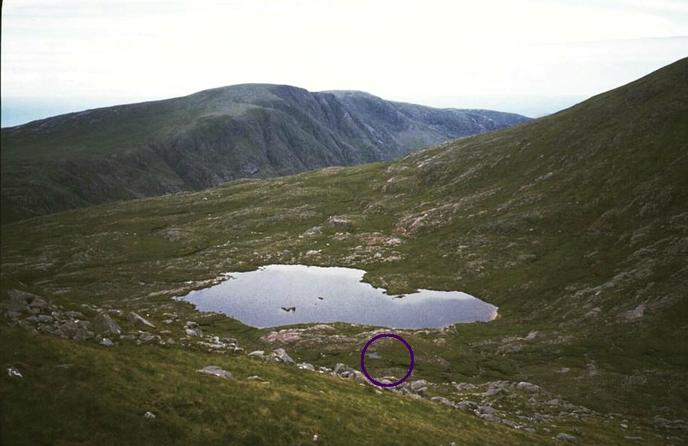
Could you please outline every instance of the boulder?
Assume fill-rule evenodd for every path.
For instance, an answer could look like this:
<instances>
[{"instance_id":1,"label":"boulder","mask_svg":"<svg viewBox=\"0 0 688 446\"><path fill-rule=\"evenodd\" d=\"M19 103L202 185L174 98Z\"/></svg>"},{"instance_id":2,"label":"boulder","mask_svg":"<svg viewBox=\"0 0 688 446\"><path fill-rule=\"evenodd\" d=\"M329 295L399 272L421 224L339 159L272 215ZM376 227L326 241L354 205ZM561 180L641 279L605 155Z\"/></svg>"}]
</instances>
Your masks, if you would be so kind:
<instances>
[{"instance_id":1,"label":"boulder","mask_svg":"<svg viewBox=\"0 0 688 446\"><path fill-rule=\"evenodd\" d=\"M248 354L249 357L254 357L260 359L264 359L264 354L265 352L261 350L256 350L258 351L253 351L249 353Z\"/></svg>"},{"instance_id":2,"label":"boulder","mask_svg":"<svg viewBox=\"0 0 688 446\"><path fill-rule=\"evenodd\" d=\"M519 390L525 391L531 393L536 393L540 391L541 389L539 386L528 382L520 382L516 384L516 388Z\"/></svg>"},{"instance_id":3,"label":"boulder","mask_svg":"<svg viewBox=\"0 0 688 446\"><path fill-rule=\"evenodd\" d=\"M302 363L297 364L297 366L299 369L311 371L315 371L315 367L312 364L304 362Z\"/></svg>"},{"instance_id":4,"label":"boulder","mask_svg":"<svg viewBox=\"0 0 688 446\"><path fill-rule=\"evenodd\" d=\"M279 348L274 350L273 351L272 355L274 359L275 359L279 362L294 364L294 360L291 358L283 348Z\"/></svg>"},{"instance_id":5,"label":"boulder","mask_svg":"<svg viewBox=\"0 0 688 446\"><path fill-rule=\"evenodd\" d=\"M570 443L577 442L577 438L576 436L565 433L559 433L556 435L556 439L563 442L568 442Z\"/></svg>"},{"instance_id":6,"label":"boulder","mask_svg":"<svg viewBox=\"0 0 688 446\"><path fill-rule=\"evenodd\" d=\"M413 392L417 393L421 393L427 390L428 383L426 380L420 379L422 380L416 380L411 382L410 384L410 388Z\"/></svg>"},{"instance_id":7,"label":"boulder","mask_svg":"<svg viewBox=\"0 0 688 446\"><path fill-rule=\"evenodd\" d=\"M45 299L39 296L34 296L29 306L32 309L37 309L40 311L46 311L48 310L50 305L48 301Z\"/></svg>"},{"instance_id":8,"label":"boulder","mask_svg":"<svg viewBox=\"0 0 688 446\"><path fill-rule=\"evenodd\" d=\"M148 344L160 341L160 337L156 335L154 335L148 332L141 332L138 339L138 342L144 344Z\"/></svg>"},{"instance_id":9,"label":"boulder","mask_svg":"<svg viewBox=\"0 0 688 446\"><path fill-rule=\"evenodd\" d=\"M100 344L107 347L111 347L115 345L114 344L113 341L108 338L103 338L100 342Z\"/></svg>"},{"instance_id":10,"label":"boulder","mask_svg":"<svg viewBox=\"0 0 688 446\"><path fill-rule=\"evenodd\" d=\"M122 331L118 324L106 313L99 313L94 319L93 324L96 332L102 334L114 335L118 335L122 333Z\"/></svg>"},{"instance_id":11,"label":"boulder","mask_svg":"<svg viewBox=\"0 0 688 446\"><path fill-rule=\"evenodd\" d=\"M495 414L495 409L491 406L486 405L482 405L477 408L480 413L483 414Z\"/></svg>"},{"instance_id":12,"label":"boulder","mask_svg":"<svg viewBox=\"0 0 688 446\"><path fill-rule=\"evenodd\" d=\"M128 320L132 323L136 325L141 325L150 328L155 328L155 325L150 322L138 314L134 312L130 312L128 316Z\"/></svg>"},{"instance_id":13,"label":"boulder","mask_svg":"<svg viewBox=\"0 0 688 446\"><path fill-rule=\"evenodd\" d=\"M225 370L217 366L207 366L203 368L196 371L197 372L214 376L226 379L233 379L231 372Z\"/></svg>"},{"instance_id":14,"label":"boulder","mask_svg":"<svg viewBox=\"0 0 688 446\"><path fill-rule=\"evenodd\" d=\"M185 333L187 336L194 337L199 337L201 336L201 332L200 334L199 330L188 328L185 329Z\"/></svg>"}]
</instances>

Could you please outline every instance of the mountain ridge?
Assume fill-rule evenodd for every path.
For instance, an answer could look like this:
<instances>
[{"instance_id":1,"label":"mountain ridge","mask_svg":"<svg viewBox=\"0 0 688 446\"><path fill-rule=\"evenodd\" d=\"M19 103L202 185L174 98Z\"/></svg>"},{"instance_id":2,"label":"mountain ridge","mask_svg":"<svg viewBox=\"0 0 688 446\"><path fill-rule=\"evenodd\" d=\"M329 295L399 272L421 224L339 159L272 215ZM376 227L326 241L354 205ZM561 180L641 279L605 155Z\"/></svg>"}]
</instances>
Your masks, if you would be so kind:
<instances>
[{"instance_id":1,"label":"mountain ridge","mask_svg":"<svg viewBox=\"0 0 688 446\"><path fill-rule=\"evenodd\" d=\"M302 88L275 84L241 84L205 90L183 97L100 108L71 113L2 129L2 220L6 222L66 209L119 200L201 189L239 178L280 176L332 165L348 165L394 159L412 150L452 139L526 122L529 118L507 113L475 110L443 110L386 101L373 95L359 93L342 100L332 93L310 92Z\"/></svg>"}]
</instances>

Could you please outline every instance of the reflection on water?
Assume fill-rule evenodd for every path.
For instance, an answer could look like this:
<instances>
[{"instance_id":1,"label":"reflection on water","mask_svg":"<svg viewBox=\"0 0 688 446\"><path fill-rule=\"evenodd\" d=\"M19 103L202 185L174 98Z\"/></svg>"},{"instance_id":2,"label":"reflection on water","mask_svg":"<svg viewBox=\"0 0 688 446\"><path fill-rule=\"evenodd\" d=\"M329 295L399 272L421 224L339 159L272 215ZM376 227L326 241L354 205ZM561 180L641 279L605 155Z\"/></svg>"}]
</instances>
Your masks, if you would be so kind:
<instances>
[{"instance_id":1,"label":"reflection on water","mask_svg":"<svg viewBox=\"0 0 688 446\"><path fill-rule=\"evenodd\" d=\"M210 288L193 291L180 299L195 304L198 310L223 313L253 327L262 328L301 323L320 323L343 322L397 328L438 328L461 322L488 321L494 319L498 308L466 293L426 290L422 289L415 293L396 296L387 295L383 289L374 287L361 281L366 271L355 269L336 267L320 267L297 265L268 265L255 271L240 273L231 273L228 280Z\"/></svg>"}]
</instances>

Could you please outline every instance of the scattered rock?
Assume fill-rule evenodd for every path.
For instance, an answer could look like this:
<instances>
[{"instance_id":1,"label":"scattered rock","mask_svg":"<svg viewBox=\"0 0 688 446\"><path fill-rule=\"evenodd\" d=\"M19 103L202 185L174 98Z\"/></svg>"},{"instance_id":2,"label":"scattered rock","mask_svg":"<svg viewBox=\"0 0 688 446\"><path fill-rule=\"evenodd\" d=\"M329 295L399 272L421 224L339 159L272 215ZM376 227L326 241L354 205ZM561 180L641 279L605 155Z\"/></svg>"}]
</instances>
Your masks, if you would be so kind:
<instances>
[{"instance_id":1,"label":"scattered rock","mask_svg":"<svg viewBox=\"0 0 688 446\"><path fill-rule=\"evenodd\" d=\"M327 224L332 227L337 228L350 229L353 225L352 220L346 217L342 216L332 216L327 220Z\"/></svg>"},{"instance_id":2,"label":"scattered rock","mask_svg":"<svg viewBox=\"0 0 688 446\"><path fill-rule=\"evenodd\" d=\"M233 379L231 372L225 370L217 366L207 366L203 368L196 371L198 372L211 375L219 377L226 379Z\"/></svg>"},{"instance_id":3,"label":"scattered rock","mask_svg":"<svg viewBox=\"0 0 688 446\"><path fill-rule=\"evenodd\" d=\"M97 333L112 335L119 335L122 331L120 327L108 314L104 313L100 313L94 318L93 322L94 328Z\"/></svg>"},{"instance_id":4,"label":"scattered rock","mask_svg":"<svg viewBox=\"0 0 688 446\"><path fill-rule=\"evenodd\" d=\"M476 409L482 414L495 414L495 410L492 406L486 405L482 405L484 406L480 406Z\"/></svg>"},{"instance_id":5,"label":"scattered rock","mask_svg":"<svg viewBox=\"0 0 688 446\"><path fill-rule=\"evenodd\" d=\"M302 363L297 364L297 366L299 369L311 371L315 371L315 367L312 364L304 362Z\"/></svg>"},{"instance_id":6,"label":"scattered rock","mask_svg":"<svg viewBox=\"0 0 688 446\"><path fill-rule=\"evenodd\" d=\"M418 393L422 393L426 391L427 389L428 383L426 380L420 379L422 380L417 380L410 382L410 388L413 392Z\"/></svg>"},{"instance_id":7,"label":"scattered rock","mask_svg":"<svg viewBox=\"0 0 688 446\"><path fill-rule=\"evenodd\" d=\"M530 340L534 340L537 336L538 335L538 331L532 331L523 339L530 341Z\"/></svg>"},{"instance_id":8,"label":"scattered rock","mask_svg":"<svg viewBox=\"0 0 688 446\"><path fill-rule=\"evenodd\" d=\"M138 314L134 312L130 312L128 316L128 319L131 323L146 326L144 327L155 328L155 325L154 325L150 322Z\"/></svg>"},{"instance_id":9,"label":"scattered rock","mask_svg":"<svg viewBox=\"0 0 688 446\"><path fill-rule=\"evenodd\" d=\"M249 357L255 357L260 359L264 359L264 356L265 352L261 350L256 350L258 351L253 351L249 353L248 354Z\"/></svg>"},{"instance_id":10,"label":"scattered rock","mask_svg":"<svg viewBox=\"0 0 688 446\"><path fill-rule=\"evenodd\" d=\"M568 442L570 443L577 442L577 437L573 435L565 433L559 433L556 435L556 439L563 442Z\"/></svg>"},{"instance_id":11,"label":"scattered rock","mask_svg":"<svg viewBox=\"0 0 688 446\"><path fill-rule=\"evenodd\" d=\"M157 341L158 342L160 341L160 337L156 335L154 335L148 332L141 332L139 336L138 341L139 343L146 344L153 343Z\"/></svg>"},{"instance_id":12,"label":"scattered rock","mask_svg":"<svg viewBox=\"0 0 688 446\"><path fill-rule=\"evenodd\" d=\"M483 396L487 397L501 395L509 393L508 387L510 382L507 381L497 381L488 383L488 388L483 394Z\"/></svg>"},{"instance_id":13,"label":"scattered rock","mask_svg":"<svg viewBox=\"0 0 688 446\"><path fill-rule=\"evenodd\" d=\"M100 344L107 347L111 347L115 345L114 344L113 341L108 338L103 338L100 342Z\"/></svg>"},{"instance_id":14,"label":"scattered rock","mask_svg":"<svg viewBox=\"0 0 688 446\"><path fill-rule=\"evenodd\" d=\"M294 364L294 361L287 353L284 348L280 348L273 350L272 357L279 362Z\"/></svg>"},{"instance_id":15,"label":"scattered rock","mask_svg":"<svg viewBox=\"0 0 688 446\"><path fill-rule=\"evenodd\" d=\"M8 376L14 378L23 378L23 375L16 369L17 368L11 367L7 369L8 373Z\"/></svg>"},{"instance_id":16,"label":"scattered rock","mask_svg":"<svg viewBox=\"0 0 688 446\"><path fill-rule=\"evenodd\" d=\"M431 397L431 401L446 405L447 406L451 407L455 407L454 403L450 400L444 397L439 396Z\"/></svg>"},{"instance_id":17,"label":"scattered rock","mask_svg":"<svg viewBox=\"0 0 688 446\"><path fill-rule=\"evenodd\" d=\"M144 413L144 418L148 419L152 419L151 420L156 418L156 415L149 411L148 411Z\"/></svg>"},{"instance_id":18,"label":"scattered rock","mask_svg":"<svg viewBox=\"0 0 688 446\"><path fill-rule=\"evenodd\" d=\"M43 298L38 296L34 296L30 304L29 303L29 307L33 309L37 309L41 311L47 310L48 309L50 304L47 300Z\"/></svg>"},{"instance_id":19,"label":"scattered rock","mask_svg":"<svg viewBox=\"0 0 688 446\"><path fill-rule=\"evenodd\" d=\"M487 421L497 423L501 423L502 419L497 416L493 414L480 414L479 417L484 420Z\"/></svg>"},{"instance_id":20,"label":"scattered rock","mask_svg":"<svg viewBox=\"0 0 688 446\"><path fill-rule=\"evenodd\" d=\"M525 391L531 393L536 393L540 391L541 389L540 387L534 384L527 382L523 382L523 381L516 384L516 388L519 390Z\"/></svg>"},{"instance_id":21,"label":"scattered rock","mask_svg":"<svg viewBox=\"0 0 688 446\"><path fill-rule=\"evenodd\" d=\"M199 337L201 336L201 332L199 330L188 328L185 329L185 333L187 336L194 337Z\"/></svg>"}]
</instances>

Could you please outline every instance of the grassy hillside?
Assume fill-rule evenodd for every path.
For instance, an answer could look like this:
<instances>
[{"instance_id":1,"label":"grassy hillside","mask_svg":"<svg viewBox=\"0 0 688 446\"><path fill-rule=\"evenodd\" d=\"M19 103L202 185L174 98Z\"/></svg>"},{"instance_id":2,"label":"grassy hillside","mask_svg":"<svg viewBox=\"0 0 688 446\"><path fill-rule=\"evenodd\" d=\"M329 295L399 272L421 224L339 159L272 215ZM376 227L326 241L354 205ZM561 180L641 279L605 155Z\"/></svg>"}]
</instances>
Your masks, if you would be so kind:
<instances>
[{"instance_id":1,"label":"grassy hillside","mask_svg":"<svg viewBox=\"0 0 688 446\"><path fill-rule=\"evenodd\" d=\"M111 351L4 328L2 365L34 370L52 349L73 350L89 361L88 372L98 375L97 354L109 362L129 358L122 369L131 373L149 356L173 369L179 366L165 355L177 355L194 368L211 362L201 345L184 335L184 321L199 321L206 335L233 336L246 350L284 347L295 360L332 368L337 362L356 367L358 352L373 328L339 325L325 333L303 326L280 330L255 330L219 315L200 315L170 298L210 284L221 272L247 270L268 262L350 266L368 270L367 280L396 292L418 288L463 290L499 306L501 318L489 323L460 325L444 330L402 331L418 354L414 378L431 382L421 401L408 401L410 411L396 431L381 426L367 392L355 382L331 388L327 376L256 362L255 374L271 374L271 382L289 382L286 373L312 378L314 387L298 397L313 402L318 389L337 393L314 405L324 418L318 424L322 438L334 438L332 444L366 441L384 445L386 432L432 444L482 440L481 422L495 428L483 443L517 444L550 443L561 433L574 436L581 444L684 444L688 430L688 344L687 256L688 240L688 59L684 59L626 86L595 97L575 107L519 127L464 139L412 154L396 162L327 169L279 179L238 181L218 188L60 213L2 226L2 290L25 289L69 308L80 308L87 319L104 309L141 312L177 342L172 346L134 346L124 338ZM470 437L454 436L442 416L409 425L435 395L447 398L458 408L446 409L447 424L479 421L461 430ZM31 410L6 377L3 417ZM363 417L353 426L336 424L339 398L348 399ZM155 376L136 377L122 395L142 395L155 388ZM219 429L198 427L198 419L186 412L173 420L188 431L200 429L211 438ZM22 384L35 398L45 398L50 389L39 380ZM249 374L244 356L221 363L238 374ZM206 417L243 416L242 409L208 408ZM81 421L99 423L118 413L108 406ZM285 402L295 420L311 423L309 411ZM385 365L389 374L396 375L403 362L391 353ZM181 386L197 385L197 377L170 371ZM391 401L383 407L403 407L408 396L382 394ZM250 432L260 432L267 418L246 420ZM62 411L83 399L69 403L51 402L46 410ZM521 380L540 386L534 393L515 387ZM10 345L24 343L35 347L16 354ZM136 333L125 317L115 316L128 333ZM68 385L70 377L55 377L56 385ZM159 435L172 435L173 427L164 425ZM168 325L163 322L171 311L179 315ZM438 428L449 436L426 434ZM113 438L123 435L98 427ZM224 361L225 356L213 355L212 362ZM16 436L30 431L22 424Z\"/></svg>"},{"instance_id":2,"label":"grassy hillside","mask_svg":"<svg viewBox=\"0 0 688 446\"><path fill-rule=\"evenodd\" d=\"M186 97L90 110L58 116L2 130L2 217L5 222L86 205L204 188L242 177L272 177L332 165L348 165L396 158L410 151L446 140L510 126L529 120L519 115L479 110L434 109L416 105L389 102L365 93L353 92L344 96L332 93L312 93L299 88L279 85L248 84L203 91Z\"/></svg>"}]
</instances>

